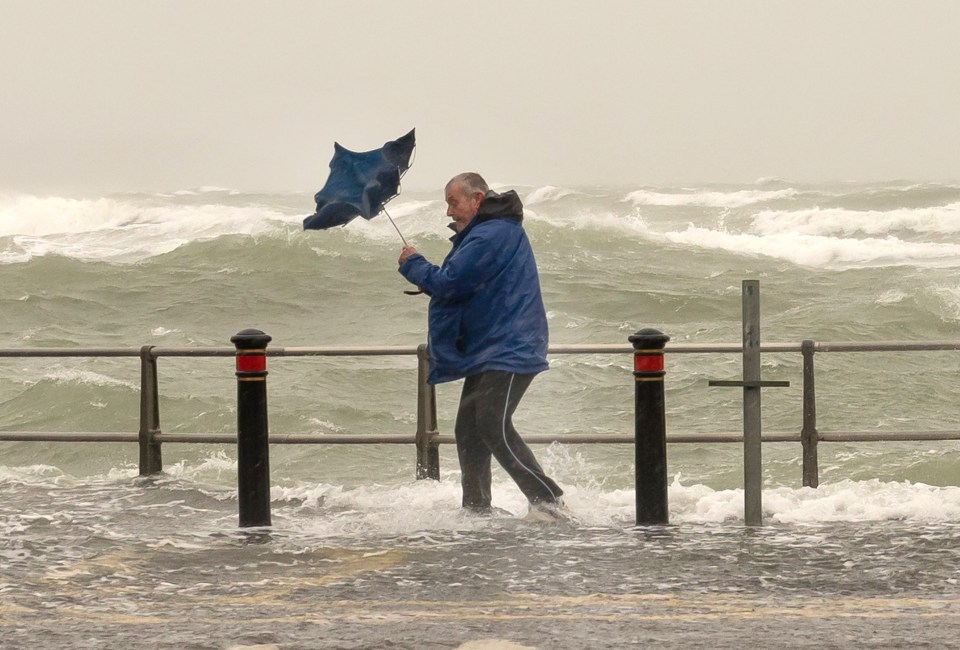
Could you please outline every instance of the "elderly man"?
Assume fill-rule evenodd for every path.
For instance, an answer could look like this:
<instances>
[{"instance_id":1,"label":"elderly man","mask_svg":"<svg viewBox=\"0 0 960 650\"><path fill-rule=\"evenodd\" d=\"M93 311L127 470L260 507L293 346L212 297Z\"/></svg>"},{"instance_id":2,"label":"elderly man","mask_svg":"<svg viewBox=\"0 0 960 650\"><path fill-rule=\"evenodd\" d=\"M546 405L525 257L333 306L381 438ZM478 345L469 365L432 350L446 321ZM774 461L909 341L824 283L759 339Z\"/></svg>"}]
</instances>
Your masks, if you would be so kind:
<instances>
[{"instance_id":1,"label":"elderly man","mask_svg":"<svg viewBox=\"0 0 960 650\"><path fill-rule=\"evenodd\" d=\"M453 221L452 249L438 268L409 246L404 247L399 258L399 273L431 297L428 322L431 385L465 378L455 428L465 510L480 513L491 513L491 456L495 457L530 501L530 519L566 519L559 486L545 474L533 454L512 425L511 417L536 374L547 369L548 330L534 255L522 225L522 203L514 190L501 194L491 191L482 177L474 173L462 173L449 181L445 189L447 214Z\"/></svg>"}]
</instances>

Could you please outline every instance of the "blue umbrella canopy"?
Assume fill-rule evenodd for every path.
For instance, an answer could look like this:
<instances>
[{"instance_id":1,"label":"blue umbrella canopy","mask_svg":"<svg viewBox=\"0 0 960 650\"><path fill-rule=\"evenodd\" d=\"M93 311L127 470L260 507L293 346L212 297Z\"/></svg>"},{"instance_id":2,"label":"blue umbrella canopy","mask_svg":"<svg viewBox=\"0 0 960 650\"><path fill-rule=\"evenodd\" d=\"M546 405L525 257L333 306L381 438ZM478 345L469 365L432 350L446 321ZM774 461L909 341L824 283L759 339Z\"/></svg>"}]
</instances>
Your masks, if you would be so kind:
<instances>
[{"instance_id":1,"label":"blue umbrella canopy","mask_svg":"<svg viewBox=\"0 0 960 650\"><path fill-rule=\"evenodd\" d=\"M346 224L358 216L371 219L382 211L386 203L399 194L401 178L410 166L415 144L415 128L405 135L395 140L386 142L381 148L365 152L353 152L334 142L335 152L329 164L330 172L325 185L315 196L316 212L303 220L304 229L325 229Z\"/></svg>"}]
</instances>

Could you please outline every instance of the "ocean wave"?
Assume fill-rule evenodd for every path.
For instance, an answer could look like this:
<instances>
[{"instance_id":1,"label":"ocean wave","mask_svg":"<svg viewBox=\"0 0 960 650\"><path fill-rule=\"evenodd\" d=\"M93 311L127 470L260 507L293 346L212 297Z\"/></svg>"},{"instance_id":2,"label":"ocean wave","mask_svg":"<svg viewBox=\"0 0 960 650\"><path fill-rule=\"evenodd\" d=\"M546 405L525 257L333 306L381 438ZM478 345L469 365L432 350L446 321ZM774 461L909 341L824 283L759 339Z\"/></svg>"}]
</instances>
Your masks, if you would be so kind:
<instances>
[{"instance_id":1,"label":"ocean wave","mask_svg":"<svg viewBox=\"0 0 960 650\"><path fill-rule=\"evenodd\" d=\"M169 204L163 205L106 198L90 200L49 197L22 196L0 202L0 238L6 238L6 250L0 250L0 263L20 263L48 255L60 255L74 259L122 262L136 262L172 251L186 243L209 240L226 235L259 235L288 230L303 217L256 205L235 206L213 203L190 205Z\"/></svg>"},{"instance_id":2,"label":"ocean wave","mask_svg":"<svg viewBox=\"0 0 960 650\"><path fill-rule=\"evenodd\" d=\"M934 287L931 290L940 303L940 313L942 322L960 322L960 286L946 286Z\"/></svg>"},{"instance_id":3,"label":"ocean wave","mask_svg":"<svg viewBox=\"0 0 960 650\"><path fill-rule=\"evenodd\" d=\"M727 208L738 208L750 205L778 200L795 198L800 193L795 189L789 188L780 190L739 190L727 192L694 190L670 192L640 190L629 193L624 200L639 206L689 206Z\"/></svg>"},{"instance_id":4,"label":"ocean wave","mask_svg":"<svg viewBox=\"0 0 960 650\"><path fill-rule=\"evenodd\" d=\"M960 266L960 245L948 243L910 242L895 237L855 239L783 232L771 234L730 233L690 225L687 230L668 232L661 235L665 241L686 246L725 251L743 255L761 255L784 260L802 266L837 269L873 267L908 266L951 267Z\"/></svg>"},{"instance_id":5,"label":"ocean wave","mask_svg":"<svg viewBox=\"0 0 960 650\"><path fill-rule=\"evenodd\" d=\"M22 197L9 204L0 204L0 236L21 235L36 236L148 229L143 235L154 236L176 233L193 236L208 236L222 234L247 234L262 230L262 224L272 221L287 223L301 219L270 208L253 204L235 206L218 203L156 205L105 198L93 200L55 198Z\"/></svg>"},{"instance_id":6,"label":"ocean wave","mask_svg":"<svg viewBox=\"0 0 960 650\"><path fill-rule=\"evenodd\" d=\"M241 194L242 193L238 190L216 186L203 186L193 189L184 189L173 192L173 196L194 196L206 194L226 194L234 196Z\"/></svg>"},{"instance_id":7,"label":"ocean wave","mask_svg":"<svg viewBox=\"0 0 960 650\"><path fill-rule=\"evenodd\" d=\"M885 211L860 211L837 208L814 208L790 211L762 211L754 216L752 230L761 235L788 233L812 235L837 235L846 236L861 234L873 236L905 231L921 234L939 234L952 235L960 233L960 202L943 206L916 208L903 208Z\"/></svg>"},{"instance_id":8,"label":"ocean wave","mask_svg":"<svg viewBox=\"0 0 960 650\"><path fill-rule=\"evenodd\" d=\"M862 481L843 480L832 484L823 484L817 488L789 488L783 487L764 490L762 495L764 516L775 522L814 524L845 521L852 522L903 520L923 523L960 522L960 487L940 487L908 482L885 482L874 479ZM742 519L744 510L744 494L742 489L726 490L715 490L703 485L682 486L678 477L670 487L669 497L674 516L679 521L695 523L719 523Z\"/></svg>"},{"instance_id":9,"label":"ocean wave","mask_svg":"<svg viewBox=\"0 0 960 650\"><path fill-rule=\"evenodd\" d=\"M524 205L532 205L549 201L555 201L570 196L580 194L577 190L553 186L545 186L529 192L524 199Z\"/></svg>"},{"instance_id":10,"label":"ocean wave","mask_svg":"<svg viewBox=\"0 0 960 650\"><path fill-rule=\"evenodd\" d=\"M18 235L39 236L53 234L89 232L95 230L119 228L136 216L136 211L132 206L106 198L87 200L53 197L20 196L0 201L0 236Z\"/></svg>"},{"instance_id":11,"label":"ocean wave","mask_svg":"<svg viewBox=\"0 0 960 650\"><path fill-rule=\"evenodd\" d=\"M44 375L44 380L51 381L58 384L76 384L103 387L124 387L139 392L140 388L137 383L118 379L99 373L88 370L82 370L70 368L57 368ZM32 381L28 383L36 383Z\"/></svg>"}]
</instances>

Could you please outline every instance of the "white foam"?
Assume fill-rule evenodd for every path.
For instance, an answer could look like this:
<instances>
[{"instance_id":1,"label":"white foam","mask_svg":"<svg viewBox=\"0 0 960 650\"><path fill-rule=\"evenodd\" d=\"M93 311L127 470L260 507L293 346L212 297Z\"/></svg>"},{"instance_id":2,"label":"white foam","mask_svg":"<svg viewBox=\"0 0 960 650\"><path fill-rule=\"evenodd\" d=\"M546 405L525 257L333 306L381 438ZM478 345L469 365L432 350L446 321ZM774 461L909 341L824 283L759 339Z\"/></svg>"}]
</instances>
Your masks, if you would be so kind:
<instances>
[{"instance_id":1,"label":"white foam","mask_svg":"<svg viewBox=\"0 0 960 650\"><path fill-rule=\"evenodd\" d=\"M907 231L920 234L939 234L952 235L960 233L960 202L942 206L918 208L901 208L888 211L859 211L836 208L827 209L815 208L791 211L760 211L753 219L752 231L762 236L786 233L825 236L839 236L848 237L856 234L878 236Z\"/></svg>"},{"instance_id":2,"label":"white foam","mask_svg":"<svg viewBox=\"0 0 960 650\"><path fill-rule=\"evenodd\" d=\"M504 639L492 639L487 639L471 640L457 647L456 650L537 650L534 647L523 645Z\"/></svg>"},{"instance_id":3,"label":"white foam","mask_svg":"<svg viewBox=\"0 0 960 650\"><path fill-rule=\"evenodd\" d=\"M587 230L600 230L618 232L651 240L663 241L663 237L655 233L647 224L641 215L637 214L626 215L609 211L599 211L585 215L577 212L567 213L552 213L538 212L531 209L524 209L524 216L525 222L535 222L547 224L555 228L578 231Z\"/></svg>"},{"instance_id":4,"label":"white foam","mask_svg":"<svg viewBox=\"0 0 960 650\"><path fill-rule=\"evenodd\" d=\"M435 531L463 531L491 525L488 519L464 517L459 507L460 489L457 477L451 476L439 481L417 481L399 485L369 485L351 488L331 484L290 488L274 487L271 491L272 501L298 504L301 508L295 513L286 512L284 526L318 537L402 535L420 535ZM818 488L777 487L765 489L762 496L765 522L823 524L836 522L903 521L930 523L960 522L960 488L932 486L908 482L856 481L845 480L834 484L823 484ZM717 490L701 484L683 485L678 475L669 487L669 513L671 524L740 524L744 517L744 494L742 489ZM633 490L605 490L600 486L565 485L565 501L581 526L630 526L635 520L635 495ZM525 500L510 481L494 481L493 503L522 519L528 508Z\"/></svg>"},{"instance_id":5,"label":"white foam","mask_svg":"<svg viewBox=\"0 0 960 650\"><path fill-rule=\"evenodd\" d=\"M902 290L892 289L882 292L877 298L875 302L880 305L884 305L897 304L902 302L908 298L908 294Z\"/></svg>"},{"instance_id":6,"label":"white foam","mask_svg":"<svg viewBox=\"0 0 960 650\"><path fill-rule=\"evenodd\" d=\"M572 189L553 186L544 186L529 193L523 200L524 205L532 205L545 202L558 200L565 197L581 193Z\"/></svg>"},{"instance_id":7,"label":"white foam","mask_svg":"<svg viewBox=\"0 0 960 650\"><path fill-rule=\"evenodd\" d=\"M373 482L353 487L329 484L273 485L271 491L276 527L321 538L334 537L362 538L401 535L429 542L435 532L467 531L491 526L490 519L465 516L460 508L461 491L457 472L446 472L440 481ZM779 486L765 488L762 495L764 521L769 524L827 524L841 522L907 521L918 525L960 523L960 487L874 479L861 481L843 480L813 488ZM702 484L684 484L677 474L668 489L669 515L672 524L742 524L744 515L744 493L742 489L715 489ZM597 483L581 484L562 480L569 508L582 527L632 526L635 521L635 495L633 489L608 489ZM164 473L181 488L193 488L222 500L235 500L236 461L220 453L196 462L182 462L166 468ZM0 483L66 487L89 486L102 482L126 484L138 474L133 466L112 469L101 477L72 477L53 466L35 465L24 467L0 467ZM526 500L508 477L495 476L492 502L520 519L528 512Z\"/></svg>"},{"instance_id":8,"label":"white foam","mask_svg":"<svg viewBox=\"0 0 960 650\"><path fill-rule=\"evenodd\" d=\"M759 203L792 198L799 193L793 188L780 190L739 190L726 192L716 191L694 190L671 192L640 190L630 193L623 199L636 205L661 206L692 206L726 208L737 208Z\"/></svg>"},{"instance_id":9,"label":"white foam","mask_svg":"<svg viewBox=\"0 0 960 650\"><path fill-rule=\"evenodd\" d=\"M832 268L838 269L906 265L937 267L950 267L960 265L960 244L925 242L909 242L895 237L855 239L785 232L762 234L724 232L690 225L687 230L662 233L661 237L667 242L701 248L721 250L746 255L762 255L784 260L802 266Z\"/></svg>"},{"instance_id":10,"label":"white foam","mask_svg":"<svg viewBox=\"0 0 960 650\"><path fill-rule=\"evenodd\" d=\"M0 482L30 482L34 480L43 480L58 479L64 475L61 469L52 465L40 464L10 467L0 465Z\"/></svg>"},{"instance_id":11,"label":"white foam","mask_svg":"<svg viewBox=\"0 0 960 650\"><path fill-rule=\"evenodd\" d=\"M399 244L398 229L409 244L416 246L418 241L426 238L449 237L454 233L445 227L451 221L446 216L446 209L442 201L437 200L419 201L410 200L393 202L388 206L388 211L396 226L396 229L384 213L370 220L357 218L343 227L344 233L348 240L362 239L390 245Z\"/></svg>"},{"instance_id":12,"label":"white foam","mask_svg":"<svg viewBox=\"0 0 960 650\"><path fill-rule=\"evenodd\" d=\"M195 189L188 189L175 191L173 194L176 196L194 196L203 194L222 193L232 195L239 195L238 191L233 189L216 186L202 186Z\"/></svg>"},{"instance_id":13,"label":"white foam","mask_svg":"<svg viewBox=\"0 0 960 650\"><path fill-rule=\"evenodd\" d=\"M955 322L960 321L960 286L955 285L951 286L940 286L932 289L933 294L937 297L940 302L941 310L941 317L944 322Z\"/></svg>"},{"instance_id":14,"label":"white foam","mask_svg":"<svg viewBox=\"0 0 960 650\"><path fill-rule=\"evenodd\" d=\"M253 205L235 206L216 204L188 205L153 205L118 199L107 198L87 200L52 197L19 196L0 200L0 237L10 237L12 246L0 253L0 262L11 263L27 261L33 257L55 254L83 260L136 261L169 252L189 242L208 240L229 234L256 235L287 231L289 225L299 221L301 217L286 215L278 211Z\"/></svg>"},{"instance_id":15,"label":"white foam","mask_svg":"<svg viewBox=\"0 0 960 650\"><path fill-rule=\"evenodd\" d=\"M345 431L344 427L335 424L335 423L317 418L309 418L308 423L313 426L328 432L335 433L341 433Z\"/></svg>"},{"instance_id":16,"label":"white foam","mask_svg":"<svg viewBox=\"0 0 960 650\"><path fill-rule=\"evenodd\" d=\"M907 265L950 267L960 264L960 245L951 240L960 230L960 203L928 208L901 208L888 211L863 211L813 208L760 211L747 221L728 213L710 217L710 223L692 223L684 230L650 221L638 205L739 207L794 196L798 191L749 189L725 192L696 190L659 191L642 190L626 196L636 207L626 215L612 197L594 196L587 205L578 200L568 204L560 200L582 192L549 185L534 190L527 197L528 209L524 212L528 221L570 231L593 230L618 232L656 243L766 256L805 266L843 269L874 266ZM299 229L303 216L240 201L240 205L227 205L235 192L220 187L189 191L201 201L158 197L124 197L89 200L27 196L0 197L0 263L25 262L36 256L61 255L76 259L131 263L169 252L185 244L229 235L307 238L319 256L340 256L339 244L362 240L389 245L398 244L397 232L384 215L370 220L356 219L341 230L304 233ZM428 240L446 239L450 234L443 201L410 199L391 202L389 210L405 238L415 246ZM932 236L948 238L936 242Z\"/></svg>"},{"instance_id":17,"label":"white foam","mask_svg":"<svg viewBox=\"0 0 960 650\"><path fill-rule=\"evenodd\" d=\"M138 391L141 389L138 384L128 381L117 379L94 371L62 367L56 367L44 374L43 379L52 381L58 384L77 384L104 387L123 387ZM35 384L36 380L23 380L28 384Z\"/></svg>"},{"instance_id":18,"label":"white foam","mask_svg":"<svg viewBox=\"0 0 960 650\"><path fill-rule=\"evenodd\" d=\"M797 488L781 487L763 490L762 497L764 518L770 522L815 524L842 521L850 522L895 520L928 523L960 522L960 487L940 487L908 482L885 482L873 479L864 481L845 480L835 483L822 484L817 488ZM682 486L678 477L669 488L671 515L677 522L714 523L742 521L744 514L744 494L742 489L726 490L715 490L702 485Z\"/></svg>"},{"instance_id":19,"label":"white foam","mask_svg":"<svg viewBox=\"0 0 960 650\"><path fill-rule=\"evenodd\" d=\"M201 483L212 480L219 481L225 476L235 476L237 469L237 460L226 455L225 451L218 451L213 454L193 463L182 461L164 469L165 473L176 479Z\"/></svg>"}]
</instances>

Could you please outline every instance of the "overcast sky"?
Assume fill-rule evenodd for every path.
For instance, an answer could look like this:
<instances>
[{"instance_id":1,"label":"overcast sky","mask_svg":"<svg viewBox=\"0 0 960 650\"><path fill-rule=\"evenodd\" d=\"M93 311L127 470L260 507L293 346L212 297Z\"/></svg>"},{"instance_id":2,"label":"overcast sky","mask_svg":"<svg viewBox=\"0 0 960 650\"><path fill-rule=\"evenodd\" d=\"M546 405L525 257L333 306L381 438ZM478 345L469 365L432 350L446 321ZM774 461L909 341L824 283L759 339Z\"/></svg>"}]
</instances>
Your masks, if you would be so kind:
<instances>
[{"instance_id":1,"label":"overcast sky","mask_svg":"<svg viewBox=\"0 0 960 650\"><path fill-rule=\"evenodd\" d=\"M856 180L960 181L960 2L955 0L651 1L638 0L384 1L269 0L0 0L0 189L59 194L167 190L213 185L252 191L320 189L335 140L352 150L370 150L416 126L419 148L404 187L436 190L455 172L475 169L499 184L637 186L747 181L773 176L795 181Z\"/></svg>"}]
</instances>

